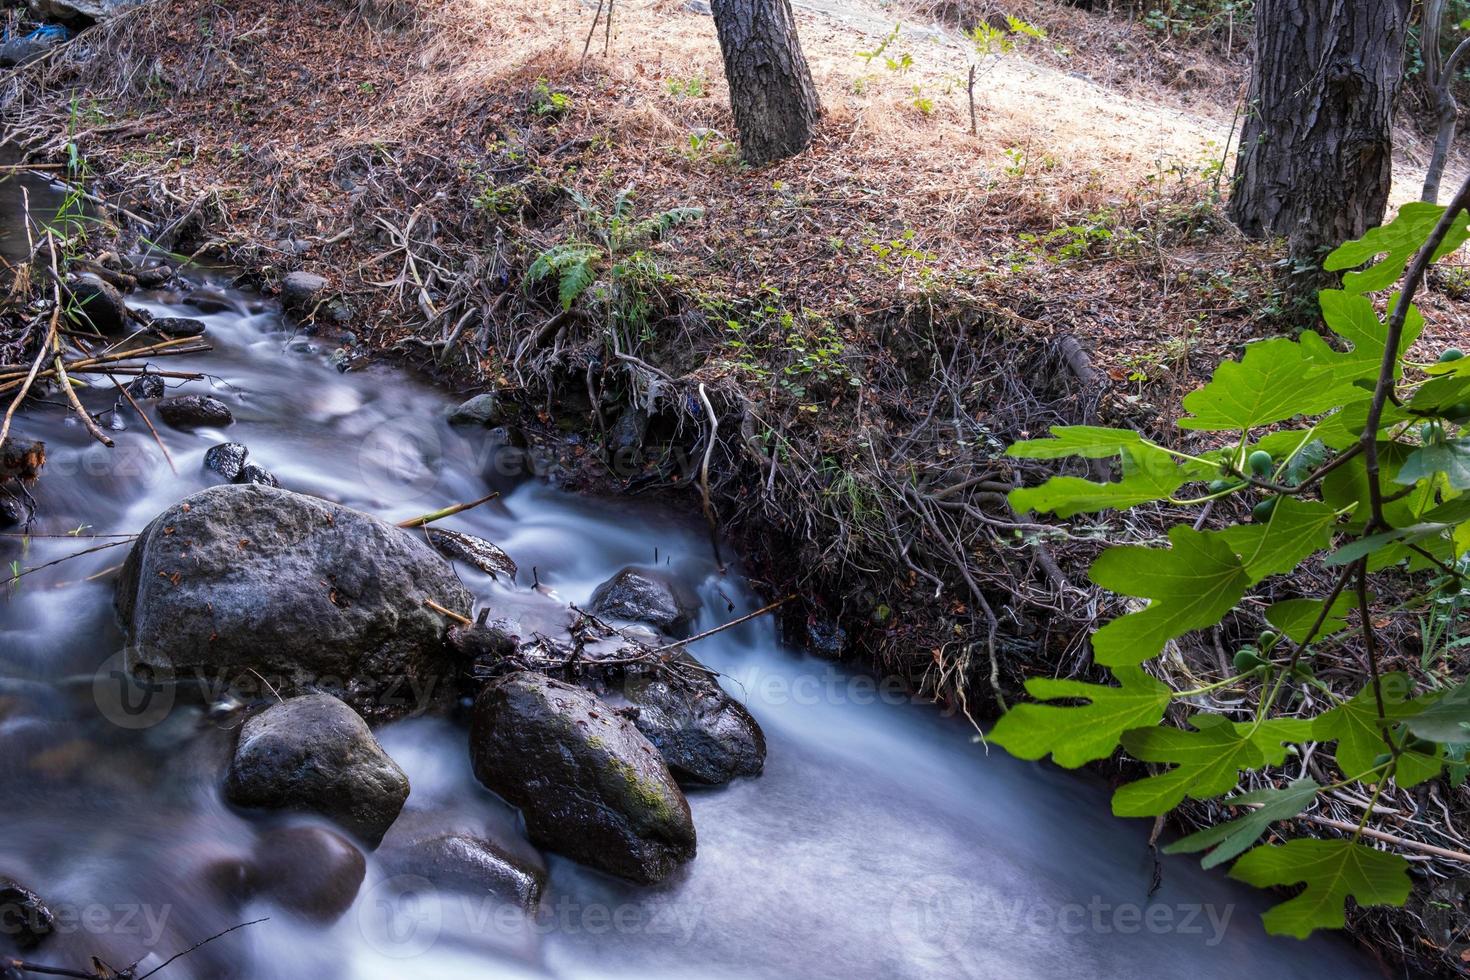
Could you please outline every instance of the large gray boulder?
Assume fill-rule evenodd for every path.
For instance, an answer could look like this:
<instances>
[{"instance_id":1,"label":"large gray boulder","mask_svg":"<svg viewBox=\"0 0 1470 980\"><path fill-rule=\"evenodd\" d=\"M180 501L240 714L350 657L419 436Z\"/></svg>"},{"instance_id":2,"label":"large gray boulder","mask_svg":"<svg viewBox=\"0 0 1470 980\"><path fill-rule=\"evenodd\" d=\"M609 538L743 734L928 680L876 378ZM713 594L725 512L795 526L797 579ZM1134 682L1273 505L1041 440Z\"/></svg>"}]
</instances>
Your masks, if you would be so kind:
<instances>
[{"instance_id":1,"label":"large gray boulder","mask_svg":"<svg viewBox=\"0 0 1470 980\"><path fill-rule=\"evenodd\" d=\"M257 693L293 694L309 690L337 691L362 714L377 721L417 712L451 699L459 671L445 643L446 619L426 604L430 601L468 617L473 601L448 564L416 534L347 507L273 487L258 485L223 485L206 489L169 508L144 529L128 557L118 581L115 601L128 641L128 667L147 666L154 676L222 681Z\"/></svg>"},{"instance_id":2,"label":"large gray boulder","mask_svg":"<svg viewBox=\"0 0 1470 980\"><path fill-rule=\"evenodd\" d=\"M584 689L538 674L524 671L507 675L484 688L474 707L470 737L473 771L481 783L521 809L532 842L585 864L640 883L657 883L696 855L696 835L688 804L656 748L627 720Z\"/></svg>"},{"instance_id":3,"label":"large gray boulder","mask_svg":"<svg viewBox=\"0 0 1470 980\"><path fill-rule=\"evenodd\" d=\"M328 818L375 848L396 818L409 794L409 779L383 750L364 720L342 701L328 694L312 694L286 700L253 716L243 724L225 782L225 797L240 807L312 812Z\"/></svg>"}]
</instances>

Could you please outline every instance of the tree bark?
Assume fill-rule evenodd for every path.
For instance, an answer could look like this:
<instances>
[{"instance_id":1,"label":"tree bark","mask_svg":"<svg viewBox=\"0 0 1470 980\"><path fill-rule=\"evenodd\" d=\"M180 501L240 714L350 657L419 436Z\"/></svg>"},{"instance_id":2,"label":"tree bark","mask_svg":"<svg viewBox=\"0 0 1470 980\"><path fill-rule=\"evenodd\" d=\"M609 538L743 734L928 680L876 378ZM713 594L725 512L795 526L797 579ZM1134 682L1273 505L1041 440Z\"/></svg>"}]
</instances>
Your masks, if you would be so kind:
<instances>
[{"instance_id":1,"label":"tree bark","mask_svg":"<svg viewBox=\"0 0 1470 980\"><path fill-rule=\"evenodd\" d=\"M789 0L712 0L712 9L722 52L731 103L743 157L747 163L757 166L798 154L809 145L820 108L806 59L802 53Z\"/></svg>"},{"instance_id":2,"label":"tree bark","mask_svg":"<svg viewBox=\"0 0 1470 980\"><path fill-rule=\"evenodd\" d=\"M1292 257L1300 264L1319 265L1324 252L1382 222L1390 188L1393 107L1402 79L1403 48L1410 0L1256 0L1255 63L1228 214L1251 237L1287 236Z\"/></svg>"}]
</instances>

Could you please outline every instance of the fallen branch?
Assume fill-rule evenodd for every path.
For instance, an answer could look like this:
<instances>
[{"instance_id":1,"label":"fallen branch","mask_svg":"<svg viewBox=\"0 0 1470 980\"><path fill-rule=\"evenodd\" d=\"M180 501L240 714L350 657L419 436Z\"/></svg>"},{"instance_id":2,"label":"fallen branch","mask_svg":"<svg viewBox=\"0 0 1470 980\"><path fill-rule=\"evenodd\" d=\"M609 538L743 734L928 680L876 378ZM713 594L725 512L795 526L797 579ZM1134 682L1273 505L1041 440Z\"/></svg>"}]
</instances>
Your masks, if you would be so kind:
<instances>
[{"instance_id":1,"label":"fallen branch","mask_svg":"<svg viewBox=\"0 0 1470 980\"><path fill-rule=\"evenodd\" d=\"M750 613L744 615L721 625L684 639L680 640L655 648L650 652L654 654L663 654L717 634L761 616L774 610L797 597L797 593L791 593L780 599Z\"/></svg>"},{"instance_id":2,"label":"fallen branch","mask_svg":"<svg viewBox=\"0 0 1470 980\"><path fill-rule=\"evenodd\" d=\"M130 544L137 535L133 535L124 540L112 541L83 550L45 563L41 565L30 567L13 574L9 580L12 585L21 578L32 573L54 566L73 559L126 544Z\"/></svg>"},{"instance_id":3,"label":"fallen branch","mask_svg":"<svg viewBox=\"0 0 1470 980\"><path fill-rule=\"evenodd\" d=\"M446 617L454 620L464 626L469 626L473 625L473 620L445 607L430 599L425 599L423 604L436 612Z\"/></svg>"},{"instance_id":4,"label":"fallen branch","mask_svg":"<svg viewBox=\"0 0 1470 980\"><path fill-rule=\"evenodd\" d=\"M447 517L464 512L496 498L500 495L498 491L471 502L459 504L414 518L398 522L396 526L401 528L410 529L420 527Z\"/></svg>"}]
</instances>

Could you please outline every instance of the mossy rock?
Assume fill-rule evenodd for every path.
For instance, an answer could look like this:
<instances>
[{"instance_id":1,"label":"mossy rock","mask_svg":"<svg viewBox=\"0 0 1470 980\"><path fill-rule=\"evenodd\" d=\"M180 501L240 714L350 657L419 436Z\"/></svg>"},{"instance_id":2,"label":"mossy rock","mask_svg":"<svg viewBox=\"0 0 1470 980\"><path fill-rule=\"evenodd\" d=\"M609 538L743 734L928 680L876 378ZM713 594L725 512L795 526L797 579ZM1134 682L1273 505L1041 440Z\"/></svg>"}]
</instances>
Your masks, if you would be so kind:
<instances>
[{"instance_id":1,"label":"mossy rock","mask_svg":"<svg viewBox=\"0 0 1470 980\"><path fill-rule=\"evenodd\" d=\"M481 783L521 809L532 841L597 869L641 883L660 882L696 854L696 836L688 804L656 747L627 719L584 689L533 672L516 672L488 685L476 701L471 730L471 753L475 774Z\"/></svg>"}]
</instances>

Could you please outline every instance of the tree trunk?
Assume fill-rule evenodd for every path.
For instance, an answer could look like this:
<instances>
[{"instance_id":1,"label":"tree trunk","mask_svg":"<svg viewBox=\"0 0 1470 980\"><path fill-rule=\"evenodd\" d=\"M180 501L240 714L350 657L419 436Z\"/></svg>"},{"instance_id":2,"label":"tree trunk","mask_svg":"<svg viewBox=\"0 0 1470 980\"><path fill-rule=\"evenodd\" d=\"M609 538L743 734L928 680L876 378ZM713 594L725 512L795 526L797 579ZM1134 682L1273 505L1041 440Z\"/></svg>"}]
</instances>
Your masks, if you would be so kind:
<instances>
[{"instance_id":1,"label":"tree trunk","mask_svg":"<svg viewBox=\"0 0 1470 980\"><path fill-rule=\"evenodd\" d=\"M1382 222L1390 188L1393 107L1402 77L1403 46L1410 0L1256 0L1255 62L1228 215L1250 237L1287 236L1292 257L1300 264L1319 265L1324 252Z\"/></svg>"},{"instance_id":2,"label":"tree trunk","mask_svg":"<svg viewBox=\"0 0 1470 980\"><path fill-rule=\"evenodd\" d=\"M712 10L722 51L731 104L745 162L757 166L797 154L809 145L820 108L807 63L802 53L789 0L712 0Z\"/></svg>"}]
</instances>

